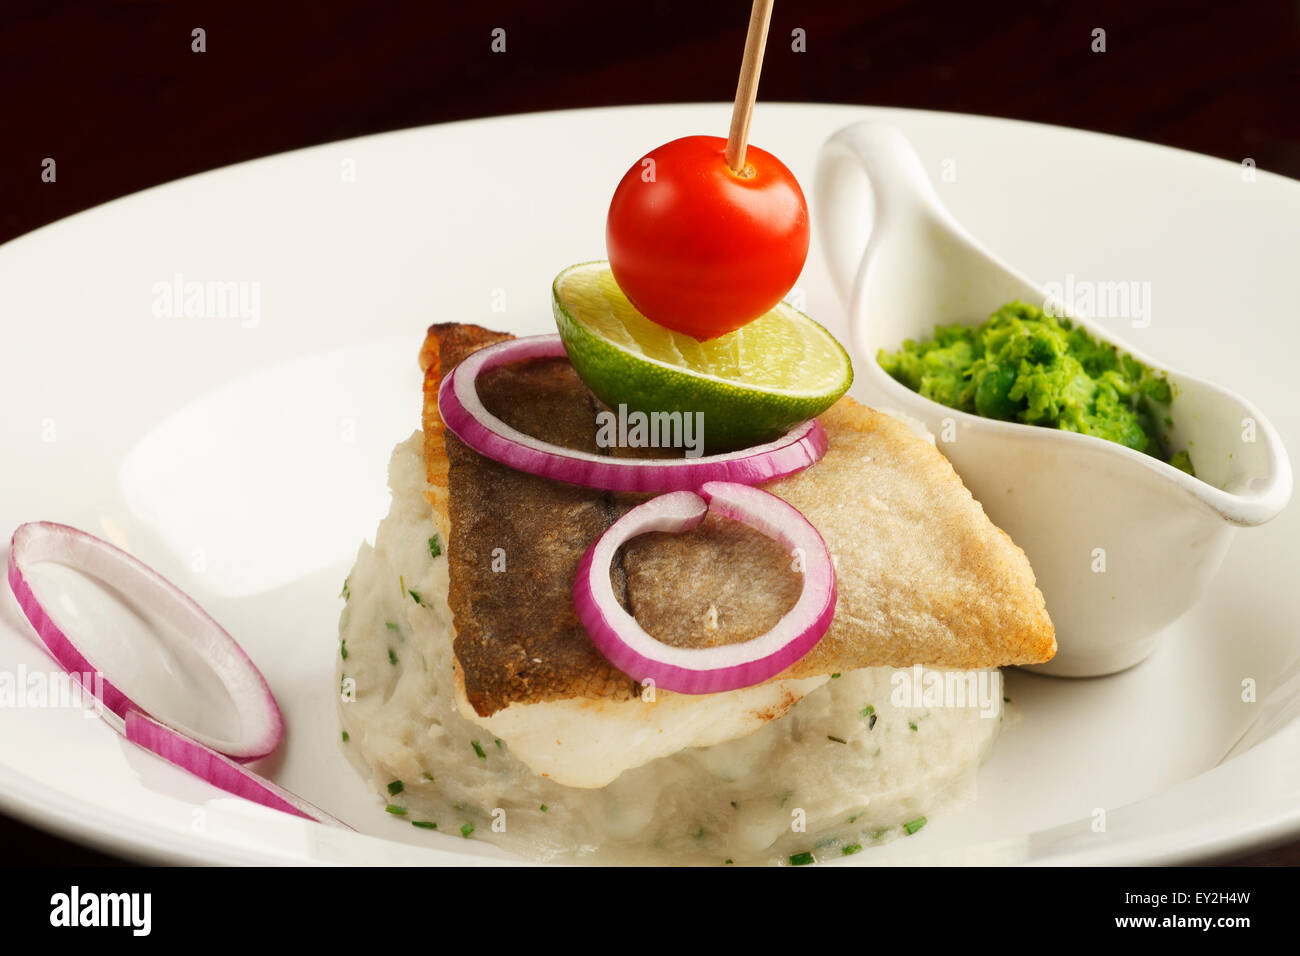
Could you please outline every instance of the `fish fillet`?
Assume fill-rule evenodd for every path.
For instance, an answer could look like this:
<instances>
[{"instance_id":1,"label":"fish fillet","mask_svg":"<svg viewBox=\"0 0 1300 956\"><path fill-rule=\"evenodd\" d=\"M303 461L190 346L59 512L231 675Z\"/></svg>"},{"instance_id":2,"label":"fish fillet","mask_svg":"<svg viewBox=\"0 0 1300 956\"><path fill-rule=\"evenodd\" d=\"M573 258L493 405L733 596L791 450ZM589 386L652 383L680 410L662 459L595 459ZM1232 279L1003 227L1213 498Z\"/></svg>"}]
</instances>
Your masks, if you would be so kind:
<instances>
[{"instance_id":1,"label":"fish fillet","mask_svg":"<svg viewBox=\"0 0 1300 956\"><path fill-rule=\"evenodd\" d=\"M492 730L535 770L574 786L602 786L624 769L679 750L743 736L781 715L835 672L874 666L984 667L1045 661L1055 653L1054 632L1024 553L990 522L942 455L904 424L844 398L822 416L831 447L819 464L765 487L799 508L820 531L837 562L839 595L834 624L811 653L769 683L728 693L693 697L660 692L648 703L636 681L611 666L593 647L572 607L571 588L578 559L606 527L643 498L571 486L519 472L479 456L444 429L435 403L442 376L474 350L510 337L471 325L432 325L419 358L425 373L423 420L428 499L448 546L453 637L461 712ZM668 644L696 647L747 640L768 629L797 599L801 581L781 547L743 525L710 516L697 530L679 535L651 534L629 541L611 575L617 596L648 632ZM594 452L597 402L564 360L543 360L499 368L479 378L479 394L490 412L524 432L569 447Z\"/></svg>"}]
</instances>

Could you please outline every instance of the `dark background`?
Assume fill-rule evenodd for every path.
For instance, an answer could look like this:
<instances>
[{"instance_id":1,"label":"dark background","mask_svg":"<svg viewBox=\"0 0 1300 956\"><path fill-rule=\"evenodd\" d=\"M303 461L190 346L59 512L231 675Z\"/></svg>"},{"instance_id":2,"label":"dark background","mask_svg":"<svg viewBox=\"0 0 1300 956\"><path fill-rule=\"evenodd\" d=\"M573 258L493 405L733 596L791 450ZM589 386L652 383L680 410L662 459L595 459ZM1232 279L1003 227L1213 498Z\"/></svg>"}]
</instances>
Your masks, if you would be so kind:
<instances>
[{"instance_id":1,"label":"dark background","mask_svg":"<svg viewBox=\"0 0 1300 956\"><path fill-rule=\"evenodd\" d=\"M112 3L0 1L0 221L0 242L97 203L182 176L263 155L368 133L484 115L611 104L732 99L748 18L749 0L635 0L631 2L341 2L291 3L146 1ZM997 115L1103 131L1203 152L1300 178L1300 2L1252 2L914 3L886 0L818 4L784 1L776 4L760 99L852 102ZM507 29L507 54L490 53L490 31ZM191 53L191 29L206 29L207 52ZM789 50L794 27L807 31L807 53ZM56 159L57 183L41 182L41 161ZM1091 52L1091 31L1106 29L1107 52Z\"/></svg>"},{"instance_id":2,"label":"dark background","mask_svg":"<svg viewBox=\"0 0 1300 956\"><path fill-rule=\"evenodd\" d=\"M88 3L0 1L0 242L99 203L192 173L277 152L374 132L478 116L586 106L732 99L747 23L750 0L669 0L451 3L320 0L314 3L149 1ZM775 8L760 90L761 100L826 101L910 107L1003 116L1101 131L1194 150L1300 179L1300 1L1239 3L1118 2L924 3L883 0L814 4L782 0ZM0 818L5 863L91 863L111 860ZM1300 863L1300 843L1249 858L1253 863ZM494 27L507 30L506 55L489 51ZM806 31L806 53L792 53L789 36L796 26ZM57 182L41 182L41 163L48 156L57 162ZM191 52L191 30L206 30L206 53ZM1106 53L1091 52L1093 29L1106 30Z\"/></svg>"}]
</instances>

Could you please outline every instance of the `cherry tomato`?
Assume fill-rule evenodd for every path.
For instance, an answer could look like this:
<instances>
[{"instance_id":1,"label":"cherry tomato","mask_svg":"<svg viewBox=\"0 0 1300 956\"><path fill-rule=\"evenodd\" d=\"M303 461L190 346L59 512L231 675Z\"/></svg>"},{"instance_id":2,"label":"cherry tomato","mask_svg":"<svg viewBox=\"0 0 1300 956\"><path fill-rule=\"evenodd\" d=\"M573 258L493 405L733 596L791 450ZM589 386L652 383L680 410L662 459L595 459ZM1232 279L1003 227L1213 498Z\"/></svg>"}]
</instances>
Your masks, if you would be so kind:
<instances>
[{"instance_id":1,"label":"cherry tomato","mask_svg":"<svg viewBox=\"0 0 1300 956\"><path fill-rule=\"evenodd\" d=\"M646 155L625 174L614 193L607 219L607 250L615 281L640 312L659 324L704 340L730 332L770 310L792 288L804 265L809 247L809 219L804 195L789 169L768 152L749 145L744 176L731 171L724 157L726 139L712 136L689 136L666 143Z\"/></svg>"}]
</instances>

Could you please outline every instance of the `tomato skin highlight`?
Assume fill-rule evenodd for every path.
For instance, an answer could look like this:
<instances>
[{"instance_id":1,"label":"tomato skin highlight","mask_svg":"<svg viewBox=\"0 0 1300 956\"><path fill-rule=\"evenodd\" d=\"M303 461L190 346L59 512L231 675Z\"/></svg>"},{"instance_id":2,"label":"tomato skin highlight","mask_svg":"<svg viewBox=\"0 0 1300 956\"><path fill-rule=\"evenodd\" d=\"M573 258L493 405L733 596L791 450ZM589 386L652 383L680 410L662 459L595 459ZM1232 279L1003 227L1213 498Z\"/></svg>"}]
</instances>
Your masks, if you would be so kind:
<instances>
[{"instance_id":1,"label":"tomato skin highlight","mask_svg":"<svg viewBox=\"0 0 1300 956\"><path fill-rule=\"evenodd\" d=\"M774 155L750 145L746 154L746 178L731 171L724 158L726 138L711 136L688 136L669 142L648 153L628 170L616 188L608 213L606 235L608 256L616 283L641 313L663 326L705 340L733 331L771 309L787 294L799 277L808 253L810 233L806 200L794 176Z\"/></svg>"}]
</instances>

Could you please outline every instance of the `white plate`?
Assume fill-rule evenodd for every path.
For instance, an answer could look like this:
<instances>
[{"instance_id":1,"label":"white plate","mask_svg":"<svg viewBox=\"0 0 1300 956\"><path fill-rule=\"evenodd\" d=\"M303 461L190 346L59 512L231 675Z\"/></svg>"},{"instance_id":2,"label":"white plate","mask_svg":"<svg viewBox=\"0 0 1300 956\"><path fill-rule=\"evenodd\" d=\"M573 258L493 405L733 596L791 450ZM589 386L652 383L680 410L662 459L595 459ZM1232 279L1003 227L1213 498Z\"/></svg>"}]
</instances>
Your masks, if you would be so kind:
<instances>
[{"instance_id":1,"label":"white plate","mask_svg":"<svg viewBox=\"0 0 1300 956\"><path fill-rule=\"evenodd\" d=\"M4 459L0 533L32 518L65 521L124 544L190 592L240 640L264 671L284 709L290 732L267 774L360 830L342 834L229 798L125 743L105 724L68 709L0 708L0 809L45 828L123 855L159 861L411 863L490 862L509 858L484 843L418 831L386 815L340 754L332 696L339 586L359 544L385 512L388 451L419 424L418 349L427 323L454 318L523 333L549 330L548 283L564 265L602 256L605 208L617 179L643 150L685 133L726 131L729 104L542 113L425 128L317 147L195 176L88 211L0 247L0 305L7 357L0 387ZM981 774L978 802L852 862L1162 862L1233 852L1300 833L1300 680L1294 680L1299 609L1300 508L1267 526L1241 532L1214 587L1143 665L1113 678L1071 682L1012 672L1007 683L1024 719L1003 737ZM782 157L809 190L817 147L840 126L871 117L895 122L918 148L952 213L988 245L1037 281L1134 280L1152 283L1153 322L1119 331L1143 351L1244 393L1270 415L1293 450L1300 448L1294 365L1300 342L1293 308L1300 184L1264 173L1245 183L1239 165L1104 136L1000 120L908 111L761 103L752 139ZM191 280L258 284L257 319L155 316L155 295L178 273ZM0 605L0 670L49 668L9 598ZM843 323L816 247L801 282L810 313L838 332ZM1257 683L1258 703L1242 702L1245 679Z\"/></svg>"}]
</instances>

